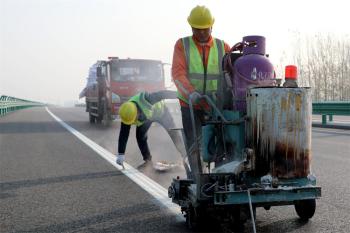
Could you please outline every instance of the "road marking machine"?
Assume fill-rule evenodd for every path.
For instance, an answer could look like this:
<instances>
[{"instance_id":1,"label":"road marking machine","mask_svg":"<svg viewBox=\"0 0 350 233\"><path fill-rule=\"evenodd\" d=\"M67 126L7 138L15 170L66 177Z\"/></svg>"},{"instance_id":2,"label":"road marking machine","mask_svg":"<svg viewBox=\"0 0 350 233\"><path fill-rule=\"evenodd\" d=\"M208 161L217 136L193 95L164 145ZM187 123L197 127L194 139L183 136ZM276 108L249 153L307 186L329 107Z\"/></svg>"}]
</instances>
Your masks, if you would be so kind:
<instances>
[{"instance_id":1,"label":"road marking machine","mask_svg":"<svg viewBox=\"0 0 350 233\"><path fill-rule=\"evenodd\" d=\"M246 221L250 218L255 233L255 216L257 207L262 207L268 210L273 206L294 205L296 212L301 219L306 221L314 216L316 205L315 199L321 197L321 187L316 185L316 179L311 170L311 130L312 110L311 89L306 87L286 87L279 84L276 79L273 67L265 53L265 38L261 36L245 36L242 42L238 43L223 57L222 66L222 79L215 94L204 90L202 96L212 108L205 115L199 131L195 126L195 111L191 99L189 103L192 123L192 132L195 139L194 152L187 152L190 170L186 179L174 178L168 190L168 194L172 201L180 206L189 228L195 228L210 218L214 218L224 224L228 225L236 231L240 231Z\"/></svg>"}]
</instances>

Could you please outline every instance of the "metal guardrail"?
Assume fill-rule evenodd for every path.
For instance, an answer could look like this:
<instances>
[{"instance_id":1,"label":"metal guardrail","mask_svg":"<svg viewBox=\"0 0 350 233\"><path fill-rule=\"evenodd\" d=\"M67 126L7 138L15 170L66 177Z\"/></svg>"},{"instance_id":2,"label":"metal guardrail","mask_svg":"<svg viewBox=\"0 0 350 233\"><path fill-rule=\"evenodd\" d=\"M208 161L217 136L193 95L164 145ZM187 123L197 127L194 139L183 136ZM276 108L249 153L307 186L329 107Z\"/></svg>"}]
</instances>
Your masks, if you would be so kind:
<instances>
[{"instance_id":1,"label":"metal guardrail","mask_svg":"<svg viewBox=\"0 0 350 233\"><path fill-rule=\"evenodd\" d=\"M327 124L327 114L329 117L329 121L332 122L333 120L333 115L341 115L350 116L350 101L337 101L339 102L331 101L326 102L313 102L312 105L313 110L313 114L318 115L322 115L322 124L325 125ZM30 107L38 106L42 106L46 104L17 98L4 95L0 95L0 117L10 112Z\"/></svg>"},{"instance_id":2,"label":"metal guardrail","mask_svg":"<svg viewBox=\"0 0 350 233\"><path fill-rule=\"evenodd\" d=\"M330 101L326 102L313 102L312 106L313 110L313 114L318 115L322 115L322 125L326 125L327 123L327 114L329 117L329 121L332 122L333 120L333 115L339 115L350 116L350 101L339 101L337 102L333 101Z\"/></svg>"},{"instance_id":3,"label":"metal guardrail","mask_svg":"<svg viewBox=\"0 0 350 233\"><path fill-rule=\"evenodd\" d=\"M30 107L38 106L42 106L45 105L45 104L17 98L4 95L1 95L0 98L0 117L3 116L8 113L11 112L22 109Z\"/></svg>"}]
</instances>

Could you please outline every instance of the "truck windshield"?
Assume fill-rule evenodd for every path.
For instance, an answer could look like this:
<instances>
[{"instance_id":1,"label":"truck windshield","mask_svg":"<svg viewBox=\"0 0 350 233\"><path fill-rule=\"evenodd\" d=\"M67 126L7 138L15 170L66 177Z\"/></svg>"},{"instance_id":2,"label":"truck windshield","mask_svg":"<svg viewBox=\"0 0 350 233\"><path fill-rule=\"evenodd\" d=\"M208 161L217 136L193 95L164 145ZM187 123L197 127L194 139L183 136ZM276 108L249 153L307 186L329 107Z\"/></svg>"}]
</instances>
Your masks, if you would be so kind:
<instances>
[{"instance_id":1,"label":"truck windshield","mask_svg":"<svg viewBox=\"0 0 350 233\"><path fill-rule=\"evenodd\" d=\"M163 73L162 64L158 61L133 60L118 60L118 62L112 62L111 71L111 77L113 81L124 82L159 82L163 80Z\"/></svg>"}]
</instances>

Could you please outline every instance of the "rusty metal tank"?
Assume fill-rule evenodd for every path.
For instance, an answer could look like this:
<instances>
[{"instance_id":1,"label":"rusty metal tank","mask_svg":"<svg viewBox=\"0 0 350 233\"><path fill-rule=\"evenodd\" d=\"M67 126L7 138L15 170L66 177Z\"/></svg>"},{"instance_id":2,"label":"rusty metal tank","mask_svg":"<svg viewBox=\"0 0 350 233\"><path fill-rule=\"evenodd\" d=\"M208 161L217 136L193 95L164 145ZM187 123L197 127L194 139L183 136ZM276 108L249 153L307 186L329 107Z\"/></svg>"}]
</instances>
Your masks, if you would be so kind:
<instances>
[{"instance_id":1,"label":"rusty metal tank","mask_svg":"<svg viewBox=\"0 0 350 233\"><path fill-rule=\"evenodd\" d=\"M247 115L250 119L246 128L246 136L247 146L255 150L255 172L256 176L262 176L268 174L278 178L299 178L306 177L310 172L311 150L311 131L312 109L311 88L306 88L255 87L257 88L250 88L247 92Z\"/></svg>"}]
</instances>

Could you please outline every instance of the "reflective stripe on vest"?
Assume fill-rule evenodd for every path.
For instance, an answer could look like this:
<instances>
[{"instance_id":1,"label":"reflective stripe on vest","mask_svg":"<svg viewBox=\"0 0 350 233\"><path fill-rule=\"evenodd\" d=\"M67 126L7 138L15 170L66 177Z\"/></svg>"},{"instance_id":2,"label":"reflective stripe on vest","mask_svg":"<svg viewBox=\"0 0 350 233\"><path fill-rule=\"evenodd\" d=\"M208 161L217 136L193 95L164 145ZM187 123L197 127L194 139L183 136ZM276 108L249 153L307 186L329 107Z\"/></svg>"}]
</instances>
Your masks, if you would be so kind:
<instances>
[{"instance_id":1,"label":"reflective stripe on vest","mask_svg":"<svg viewBox=\"0 0 350 233\"><path fill-rule=\"evenodd\" d=\"M192 84L196 91L202 93L204 82L204 70L202 58L192 37L186 37L181 39L182 40L185 53L188 77L191 84ZM216 92L218 87L218 81L221 76L222 72L221 62L224 54L224 41L217 39L213 39L213 45L209 51L207 66L206 94ZM178 92L178 97L185 102L188 103L188 99L187 99Z\"/></svg>"},{"instance_id":2,"label":"reflective stripe on vest","mask_svg":"<svg viewBox=\"0 0 350 233\"><path fill-rule=\"evenodd\" d=\"M164 102L162 101L160 101L156 103L153 105L148 102L145 98L145 92L142 92L138 94L132 97L131 97L129 101L135 102L145 116L147 120L153 120L161 117L164 111ZM145 122L143 121L137 120L134 124L138 126L142 125Z\"/></svg>"}]
</instances>

